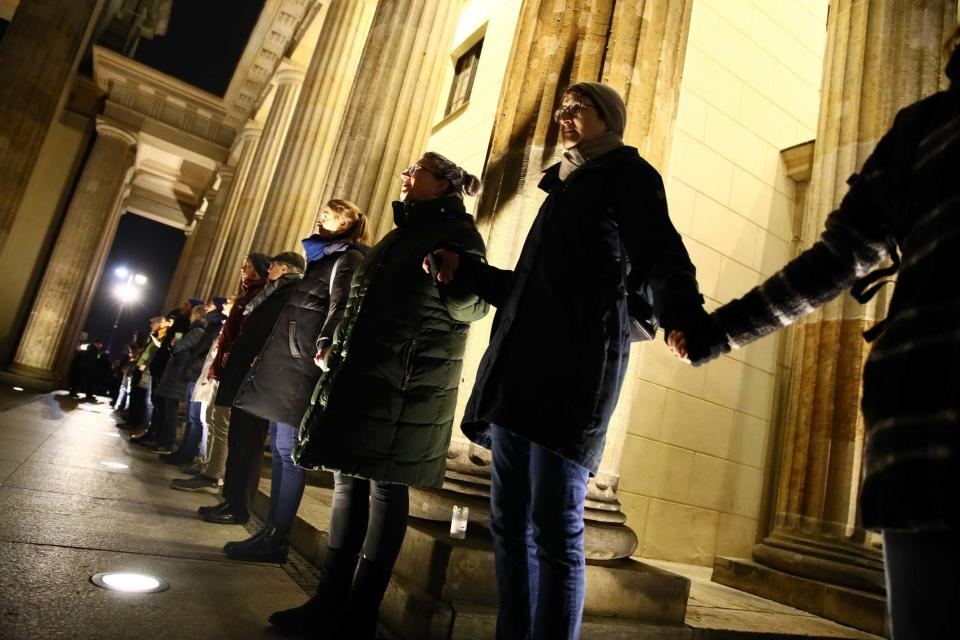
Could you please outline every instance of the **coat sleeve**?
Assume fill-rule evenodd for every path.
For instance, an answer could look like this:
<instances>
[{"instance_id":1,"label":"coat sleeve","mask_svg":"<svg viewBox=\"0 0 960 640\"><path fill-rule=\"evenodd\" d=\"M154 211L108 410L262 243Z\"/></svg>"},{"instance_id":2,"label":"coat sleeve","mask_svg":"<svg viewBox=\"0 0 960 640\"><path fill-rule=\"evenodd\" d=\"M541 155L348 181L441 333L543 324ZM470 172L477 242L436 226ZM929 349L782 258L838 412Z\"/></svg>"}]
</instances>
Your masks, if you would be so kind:
<instances>
[{"instance_id":1,"label":"coat sleeve","mask_svg":"<svg viewBox=\"0 0 960 640\"><path fill-rule=\"evenodd\" d=\"M669 217L665 192L661 177L653 167L643 164L639 171L624 171L618 176L614 213L621 239L631 266L627 284L631 295L642 295L650 302L654 316L664 328L669 328L669 315L701 308L702 302L695 275L695 269L679 234L674 227Z\"/></svg>"},{"instance_id":2,"label":"coat sleeve","mask_svg":"<svg viewBox=\"0 0 960 640\"><path fill-rule=\"evenodd\" d=\"M331 344L333 340L335 331L343 317L347 301L349 297L353 275L363 259L363 254L357 250L347 250L342 256L338 265L331 291L326 318L317 339L317 345L318 350Z\"/></svg>"},{"instance_id":3,"label":"coat sleeve","mask_svg":"<svg viewBox=\"0 0 960 640\"><path fill-rule=\"evenodd\" d=\"M448 284L436 283L442 300L453 319L460 322L472 322L482 318L489 312L489 303L471 284L468 278L462 278L454 276L454 281ZM485 248L482 238L472 225L461 237L454 240L455 246L461 257L461 268L466 264L472 265L476 264L486 268L491 268L483 263L485 256Z\"/></svg>"},{"instance_id":4,"label":"coat sleeve","mask_svg":"<svg viewBox=\"0 0 960 640\"><path fill-rule=\"evenodd\" d=\"M827 217L824 230L818 241L759 286L716 310L713 315L732 346L739 347L771 333L833 299L871 269L891 255L896 229L895 206L899 181L903 178L897 170L896 137L898 117L893 129L885 135L864 165L860 175L855 174L847 181L851 186L838 208Z\"/></svg>"},{"instance_id":5,"label":"coat sleeve","mask_svg":"<svg viewBox=\"0 0 960 640\"><path fill-rule=\"evenodd\" d=\"M174 354L180 353L185 351L189 352L197 345L200 343L204 335L204 327L195 327L195 328L187 332L181 339L171 346L171 353Z\"/></svg>"}]
</instances>

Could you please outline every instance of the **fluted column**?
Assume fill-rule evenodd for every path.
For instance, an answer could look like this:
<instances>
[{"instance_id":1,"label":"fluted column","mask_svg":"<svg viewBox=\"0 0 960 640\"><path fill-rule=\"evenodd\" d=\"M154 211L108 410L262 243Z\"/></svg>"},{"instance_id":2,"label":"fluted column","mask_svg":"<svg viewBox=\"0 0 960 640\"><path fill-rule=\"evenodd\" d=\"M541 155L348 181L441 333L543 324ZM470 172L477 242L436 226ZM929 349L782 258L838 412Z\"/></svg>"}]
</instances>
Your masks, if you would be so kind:
<instances>
[{"instance_id":1,"label":"fluted column","mask_svg":"<svg viewBox=\"0 0 960 640\"><path fill-rule=\"evenodd\" d=\"M481 231L486 235L488 256L492 265L513 266L544 195L537 187L542 170L557 160L561 149L552 113L558 101L558 92L575 81L602 80L617 88L626 101L628 115L625 143L637 146L656 167L665 167L676 113L692 0L668 3L651 1L594 1L528 0L523 4L497 114L479 209ZM609 426L605 451L598 473L589 484L585 515L588 524L585 545L589 559L625 558L637 548L636 534L626 525L617 495L624 445L626 439L635 369L629 368L618 407ZM462 496L486 497L489 491L489 453L455 432L449 453L446 490ZM488 332L479 327L470 333L465 368L471 376L486 345ZM443 515L439 509L425 509L413 499L413 511L426 517ZM478 500L481 521L488 516Z\"/></svg>"},{"instance_id":2,"label":"fluted column","mask_svg":"<svg viewBox=\"0 0 960 640\"><path fill-rule=\"evenodd\" d=\"M250 170L241 192L235 216L229 230L227 242L215 282L216 289L228 289L236 280L236 271L244 256L252 250L263 251L262 247L253 243L270 184L279 160L284 140L287 134L299 90L304 76L303 71L286 61L275 76L276 92L263 128L263 132L251 164Z\"/></svg>"},{"instance_id":3,"label":"fluted column","mask_svg":"<svg viewBox=\"0 0 960 640\"><path fill-rule=\"evenodd\" d=\"M232 181L232 168L226 171L220 170L214 183L204 197L200 207L193 213L193 221L184 231L186 238L163 307L167 309L178 305L179 301L192 297L198 297L197 285L204 258L209 251L213 239L211 229L216 225L204 224L208 217L208 210L212 210L212 214L219 217L219 210L225 198L221 189L229 188L229 184L224 185L223 175L226 173Z\"/></svg>"},{"instance_id":4,"label":"fluted column","mask_svg":"<svg viewBox=\"0 0 960 640\"><path fill-rule=\"evenodd\" d=\"M432 118L444 77L444 67L449 64L450 45L463 0L394 0L379 3L365 44L340 131L321 190L321 202L334 197L354 201L369 216L372 232L379 238L393 226L392 215L388 213L389 203L398 196L400 171L423 153L433 122Z\"/></svg>"},{"instance_id":5,"label":"fluted column","mask_svg":"<svg viewBox=\"0 0 960 640\"><path fill-rule=\"evenodd\" d=\"M376 5L376 0L332 0L307 71L276 171L264 207L265 214L254 238L255 246L274 253L294 246L310 232L320 203L320 193L347 104Z\"/></svg>"},{"instance_id":6,"label":"fluted column","mask_svg":"<svg viewBox=\"0 0 960 640\"><path fill-rule=\"evenodd\" d=\"M197 286L198 295L206 299L212 296L226 296L235 293L238 285L240 264L234 265L234 275L233 280L222 285L216 281L223 259L223 255L233 227L244 185L249 175L255 153L261 137L262 128L258 122L250 121L237 137L233 146L231 157L235 167L229 187L224 192L224 201L217 217L206 222L204 233L212 233L212 240L200 270Z\"/></svg>"},{"instance_id":7,"label":"fluted column","mask_svg":"<svg viewBox=\"0 0 960 640\"><path fill-rule=\"evenodd\" d=\"M135 135L101 119L97 123L97 137L76 187L43 277L11 368L15 372L40 378L55 379L63 372L73 352L73 343L85 319L116 229L134 155Z\"/></svg>"},{"instance_id":8,"label":"fluted column","mask_svg":"<svg viewBox=\"0 0 960 640\"><path fill-rule=\"evenodd\" d=\"M61 98L88 40L92 25L103 6L103 0L36 0L20 3L0 45L0 251L4 246L47 132L60 105Z\"/></svg>"}]
</instances>

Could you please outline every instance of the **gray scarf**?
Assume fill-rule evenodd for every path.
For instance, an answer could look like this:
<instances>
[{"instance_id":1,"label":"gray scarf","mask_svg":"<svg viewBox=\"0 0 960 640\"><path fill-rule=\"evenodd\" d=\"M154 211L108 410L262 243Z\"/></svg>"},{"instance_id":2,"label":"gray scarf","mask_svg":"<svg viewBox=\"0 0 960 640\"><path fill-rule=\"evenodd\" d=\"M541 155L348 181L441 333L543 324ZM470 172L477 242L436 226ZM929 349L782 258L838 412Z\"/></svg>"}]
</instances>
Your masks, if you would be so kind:
<instances>
[{"instance_id":1,"label":"gray scarf","mask_svg":"<svg viewBox=\"0 0 960 640\"><path fill-rule=\"evenodd\" d=\"M301 279L304 275L301 273L286 273L278 279L267 283L247 304L243 311L244 317L249 316L253 311L257 307L268 297L274 293L280 286L293 281Z\"/></svg>"},{"instance_id":2,"label":"gray scarf","mask_svg":"<svg viewBox=\"0 0 960 640\"><path fill-rule=\"evenodd\" d=\"M574 147L563 152L559 170L559 176L564 182L570 174L588 162L624 145L621 136L611 131L607 131L595 139L579 144Z\"/></svg>"}]
</instances>

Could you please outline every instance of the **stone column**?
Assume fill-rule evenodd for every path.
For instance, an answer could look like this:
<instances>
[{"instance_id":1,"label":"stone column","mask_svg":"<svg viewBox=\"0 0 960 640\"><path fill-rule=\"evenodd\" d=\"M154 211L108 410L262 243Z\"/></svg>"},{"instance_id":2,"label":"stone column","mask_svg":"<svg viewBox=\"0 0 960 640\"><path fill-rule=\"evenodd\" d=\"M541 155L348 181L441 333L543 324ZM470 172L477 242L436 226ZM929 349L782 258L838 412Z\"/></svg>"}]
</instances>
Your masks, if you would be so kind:
<instances>
[{"instance_id":1,"label":"stone column","mask_svg":"<svg viewBox=\"0 0 960 640\"><path fill-rule=\"evenodd\" d=\"M308 68L275 174L263 208L265 213L253 241L254 246L269 252L277 252L293 247L310 232L320 203L322 178L326 173L347 104L376 4L375 0L332 0Z\"/></svg>"},{"instance_id":2,"label":"stone column","mask_svg":"<svg viewBox=\"0 0 960 640\"><path fill-rule=\"evenodd\" d=\"M59 110L68 83L87 43L96 18L104 4L103 0L38 0L20 3L0 45L0 251L5 243L45 137L54 117Z\"/></svg>"},{"instance_id":3,"label":"stone column","mask_svg":"<svg viewBox=\"0 0 960 640\"><path fill-rule=\"evenodd\" d=\"M49 260L11 368L13 372L44 379L55 379L62 375L73 354L75 341L85 319L115 232L134 156L133 151L136 139L133 134L100 118L97 123L97 138L77 185Z\"/></svg>"},{"instance_id":4,"label":"stone column","mask_svg":"<svg viewBox=\"0 0 960 640\"><path fill-rule=\"evenodd\" d=\"M205 205L195 215L194 227L189 235L187 244L183 249L177 271L179 278L175 277L175 282L180 282L176 295L177 299L186 295L201 297L205 300L209 298L209 291L201 293L202 288L201 281L204 274L204 266L214 248L221 218L232 187L236 171L234 167L224 166L219 169L214 187L205 198Z\"/></svg>"},{"instance_id":5,"label":"stone column","mask_svg":"<svg viewBox=\"0 0 960 640\"><path fill-rule=\"evenodd\" d=\"M450 45L462 4L461 0L395 0L379 3L365 45L339 134L321 190L321 202L335 197L353 201L369 216L371 232L378 239L394 225L388 204L398 196L400 171L423 153L433 123L432 118L449 61Z\"/></svg>"},{"instance_id":6,"label":"stone column","mask_svg":"<svg viewBox=\"0 0 960 640\"><path fill-rule=\"evenodd\" d=\"M236 280L236 274L243 257L252 250L262 252L264 248L252 243L264 206L268 190L280 157L281 151L293 114L297 96L304 76L302 70L285 60L275 75L276 92L266 120L261 138L252 161L250 170L242 189L233 221L228 230L228 239L215 282L215 288L225 290L231 287Z\"/></svg>"},{"instance_id":7,"label":"stone column","mask_svg":"<svg viewBox=\"0 0 960 640\"><path fill-rule=\"evenodd\" d=\"M542 170L560 158L559 129L552 119L559 91L575 81L599 79L619 89L627 104L628 118L625 142L638 147L657 168L665 167L675 119L692 1L674 2L578 1L541 0L524 2L498 110L479 208L481 228L487 239L487 249L491 264L513 266L544 195L536 186ZM627 431L635 368L629 367L620 400L609 427L605 451L598 474L590 482L585 515L588 524L585 545L590 559L626 558L637 549L637 535L627 526L616 495ZM427 517L448 517L447 503L472 495L481 521L489 517L485 504L489 491L489 452L468 442L456 429L449 453L446 489L460 496L447 494L445 502L427 508L427 500L413 501L412 512ZM469 341L465 369L471 377L486 345L488 331L475 326ZM473 379L462 385L468 390Z\"/></svg>"},{"instance_id":8,"label":"stone column","mask_svg":"<svg viewBox=\"0 0 960 640\"><path fill-rule=\"evenodd\" d=\"M873 633L884 633L883 570L878 542L859 526L857 510L864 428L859 408L861 375L868 348L861 333L885 314L888 290L864 307L845 294L799 324L793 359L773 531L752 553L759 564L805 580L784 581L776 594L764 590L759 583L772 584L769 577L754 580L752 585L715 569L714 577L783 601ZM941 44L956 25L957 3L953 0L837 0L831 4L817 136L801 237L803 246L810 246L820 235L826 218L847 191L846 179L861 168L899 109L945 86ZM829 598L809 598L809 584L839 585Z\"/></svg>"},{"instance_id":9,"label":"stone column","mask_svg":"<svg viewBox=\"0 0 960 640\"><path fill-rule=\"evenodd\" d=\"M231 154L232 180L224 192L224 202L216 217L207 219L201 232L212 235L211 242L199 273L197 287L198 294L205 298L213 296L226 296L235 293L238 285L240 263L234 265L234 279L222 286L216 280L223 259L223 255L234 223L244 185L248 177L262 132L262 128L258 122L250 121L235 140ZM229 165L225 169L230 172Z\"/></svg>"}]
</instances>

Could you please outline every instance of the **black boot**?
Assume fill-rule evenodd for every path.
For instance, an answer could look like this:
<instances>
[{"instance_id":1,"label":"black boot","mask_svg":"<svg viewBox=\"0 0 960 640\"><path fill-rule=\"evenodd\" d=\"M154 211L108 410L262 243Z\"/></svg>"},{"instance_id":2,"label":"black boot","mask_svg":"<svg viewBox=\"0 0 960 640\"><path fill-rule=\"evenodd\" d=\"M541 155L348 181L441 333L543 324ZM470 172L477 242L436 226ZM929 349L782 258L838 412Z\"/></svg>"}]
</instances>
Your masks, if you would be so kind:
<instances>
[{"instance_id":1,"label":"black boot","mask_svg":"<svg viewBox=\"0 0 960 640\"><path fill-rule=\"evenodd\" d=\"M339 620L335 630L324 629L314 636L314 640L324 640L344 637L348 637L352 640L376 640L380 606L391 578L391 571L379 566L363 556L360 562L348 602L346 614Z\"/></svg>"},{"instance_id":2,"label":"black boot","mask_svg":"<svg viewBox=\"0 0 960 640\"><path fill-rule=\"evenodd\" d=\"M319 578L317 590L314 596L304 604L294 608L275 612L269 616L268 621L283 633L294 635L302 635L312 629L322 628L332 616L341 615L347 601L358 559L357 555L338 549L327 548Z\"/></svg>"},{"instance_id":3,"label":"black boot","mask_svg":"<svg viewBox=\"0 0 960 640\"><path fill-rule=\"evenodd\" d=\"M233 547L226 552L227 557L234 560L257 562L268 562L281 563L286 562L289 549L288 532L272 525L264 536L249 544Z\"/></svg>"},{"instance_id":4,"label":"black boot","mask_svg":"<svg viewBox=\"0 0 960 640\"><path fill-rule=\"evenodd\" d=\"M248 538L242 541L231 541L224 544L222 551L227 554L231 549L242 546L247 546L259 540L268 534L272 528L272 523L268 520L261 529Z\"/></svg>"},{"instance_id":5,"label":"black boot","mask_svg":"<svg viewBox=\"0 0 960 640\"><path fill-rule=\"evenodd\" d=\"M228 502L225 501L217 503L219 504L198 507L197 513L202 516L213 513L217 512L230 511L231 508Z\"/></svg>"}]
</instances>

